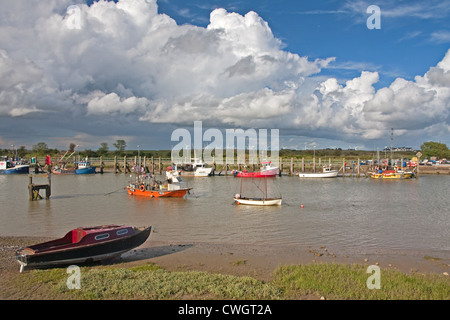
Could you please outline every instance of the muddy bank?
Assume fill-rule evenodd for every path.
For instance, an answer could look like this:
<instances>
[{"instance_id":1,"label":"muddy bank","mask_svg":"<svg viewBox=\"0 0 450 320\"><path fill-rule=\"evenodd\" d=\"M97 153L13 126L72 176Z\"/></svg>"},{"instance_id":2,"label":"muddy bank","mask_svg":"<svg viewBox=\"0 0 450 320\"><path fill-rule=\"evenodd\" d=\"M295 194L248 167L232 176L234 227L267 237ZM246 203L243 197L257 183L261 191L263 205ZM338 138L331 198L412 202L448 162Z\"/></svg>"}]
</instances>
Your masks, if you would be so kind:
<instances>
[{"instance_id":1,"label":"muddy bank","mask_svg":"<svg viewBox=\"0 0 450 320\"><path fill-rule=\"evenodd\" d=\"M339 250L319 245L306 247L292 246L257 246L203 243L171 243L155 242L150 239L143 245L108 263L117 264L123 267L140 265L151 262L171 271L184 271L193 270L242 276L249 276L266 281L270 281L276 268L283 265L318 263L334 263L372 265L378 265L382 269L391 269L409 273L435 273L446 274L450 273L450 252L444 251L426 251L380 249L374 250ZM45 293L34 290L26 290L16 287L20 276L19 265L14 257L15 251L21 247L49 240L45 238L25 237L0 237L0 299L45 299Z\"/></svg>"}]
</instances>

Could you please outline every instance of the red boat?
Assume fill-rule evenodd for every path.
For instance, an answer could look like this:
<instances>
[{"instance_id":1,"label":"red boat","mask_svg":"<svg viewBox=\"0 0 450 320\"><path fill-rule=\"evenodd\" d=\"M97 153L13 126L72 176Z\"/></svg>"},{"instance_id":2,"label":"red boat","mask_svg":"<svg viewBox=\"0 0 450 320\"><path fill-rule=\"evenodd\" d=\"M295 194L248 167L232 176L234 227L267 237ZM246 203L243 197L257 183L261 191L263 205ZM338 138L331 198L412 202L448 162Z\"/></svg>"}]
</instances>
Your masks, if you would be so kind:
<instances>
[{"instance_id":1,"label":"red boat","mask_svg":"<svg viewBox=\"0 0 450 320\"><path fill-rule=\"evenodd\" d=\"M248 170L240 171L234 171L233 174L237 177L249 177L253 178L266 177L275 177L278 173L278 167L276 167L272 166L271 162L262 162L262 166L260 170L261 171L246 171Z\"/></svg>"},{"instance_id":2,"label":"red boat","mask_svg":"<svg viewBox=\"0 0 450 320\"><path fill-rule=\"evenodd\" d=\"M21 266L20 271L22 272L25 266L36 267L40 267L56 265L64 265L106 260L114 257L139 246L145 242L149 236L151 231L151 226L139 228L130 226L121 225L104 225L106 226L88 227L82 227L71 230L62 238L30 246L22 249L16 252L16 257Z\"/></svg>"}]
</instances>

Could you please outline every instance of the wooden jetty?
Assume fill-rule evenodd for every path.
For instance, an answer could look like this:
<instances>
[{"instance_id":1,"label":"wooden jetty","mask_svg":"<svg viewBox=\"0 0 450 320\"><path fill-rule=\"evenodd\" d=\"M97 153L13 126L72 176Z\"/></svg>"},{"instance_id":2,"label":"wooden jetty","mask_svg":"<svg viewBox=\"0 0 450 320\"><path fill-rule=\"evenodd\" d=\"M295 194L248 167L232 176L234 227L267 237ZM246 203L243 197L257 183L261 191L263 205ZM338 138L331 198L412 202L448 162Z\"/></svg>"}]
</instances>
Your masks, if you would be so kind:
<instances>
[{"instance_id":1,"label":"wooden jetty","mask_svg":"<svg viewBox=\"0 0 450 320\"><path fill-rule=\"evenodd\" d=\"M45 190L45 199L49 199L51 195L51 173L47 173L49 174L31 174L28 176L29 180L28 186L29 194L29 200L32 201L39 200L43 199L39 192L41 190ZM37 184L33 183L33 178L47 178L47 184Z\"/></svg>"}]
</instances>

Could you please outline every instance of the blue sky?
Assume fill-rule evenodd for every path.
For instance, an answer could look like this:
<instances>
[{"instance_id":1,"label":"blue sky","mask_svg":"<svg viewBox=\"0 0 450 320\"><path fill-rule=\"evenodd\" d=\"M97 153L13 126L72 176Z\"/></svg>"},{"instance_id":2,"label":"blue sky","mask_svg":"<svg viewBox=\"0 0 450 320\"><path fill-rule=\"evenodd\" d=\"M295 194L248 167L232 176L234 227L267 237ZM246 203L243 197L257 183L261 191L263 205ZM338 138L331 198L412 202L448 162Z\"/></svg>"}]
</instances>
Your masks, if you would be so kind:
<instances>
[{"instance_id":1,"label":"blue sky","mask_svg":"<svg viewBox=\"0 0 450 320\"><path fill-rule=\"evenodd\" d=\"M336 57L336 61L324 75L340 76L344 79L356 77L362 70L379 71L381 78L378 87L389 84L398 76L412 81L416 75L422 75L428 71L429 67L440 61L450 46L450 2L442 1L417 1L412 0L402 1L353 1L331 0L308 1L276 0L227 1L223 0L210 1L192 0L187 1L177 0L163 0L158 2L160 12L168 14L180 24L208 25L210 12L216 8L222 8L245 15L248 11L256 11L269 25L276 37L283 41L286 50L314 59L319 58ZM368 30L366 22L371 15L366 12L367 6L375 4L381 8L381 29Z\"/></svg>"},{"instance_id":2,"label":"blue sky","mask_svg":"<svg viewBox=\"0 0 450 320\"><path fill-rule=\"evenodd\" d=\"M450 1L331 0L313 1L136 0L102 1L59 0L44 2L36 0L0 1L3 10L0 14L0 147L27 146L43 141L51 147L65 149L71 142L96 151L104 141L111 146L118 139L124 139L130 148L169 149L176 144L170 136L177 127L192 130L194 121L203 121L203 128L280 129L280 147L291 148L334 148L381 149L390 144L390 132L394 129L395 145L419 148L423 142L432 140L450 144ZM366 23L371 14L366 11L371 4L380 7L381 29L369 29Z\"/></svg>"}]
</instances>

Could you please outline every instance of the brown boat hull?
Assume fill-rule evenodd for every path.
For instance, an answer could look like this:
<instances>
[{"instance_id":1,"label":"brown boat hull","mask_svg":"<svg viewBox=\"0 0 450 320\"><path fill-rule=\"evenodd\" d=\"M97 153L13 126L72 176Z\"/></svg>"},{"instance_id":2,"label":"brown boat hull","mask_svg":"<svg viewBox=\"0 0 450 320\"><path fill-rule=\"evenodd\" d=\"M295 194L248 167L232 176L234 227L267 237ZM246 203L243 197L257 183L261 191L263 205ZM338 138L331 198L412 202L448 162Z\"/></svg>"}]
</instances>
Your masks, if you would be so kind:
<instances>
[{"instance_id":1,"label":"brown boat hull","mask_svg":"<svg viewBox=\"0 0 450 320\"><path fill-rule=\"evenodd\" d=\"M113 239L108 241L103 241L96 243L91 243L83 244L82 242L67 246L55 246L54 250L34 250L32 249L46 244L37 245L26 248L17 252L16 257L22 267L43 267L60 265L79 264L90 262L106 260L120 255L123 253L139 246L145 242L149 236L151 231L151 226L143 228L134 228L135 231L132 235ZM61 239L54 241L55 243Z\"/></svg>"}]
</instances>

